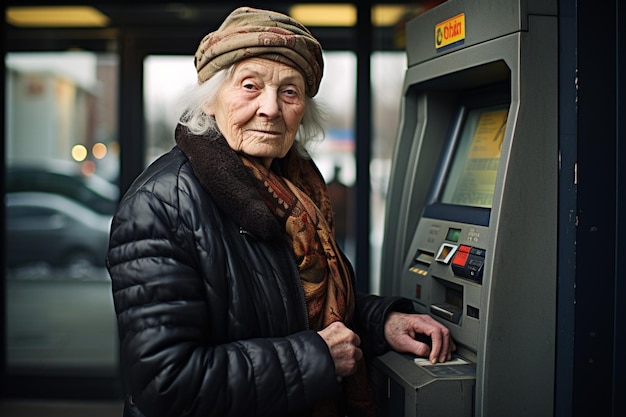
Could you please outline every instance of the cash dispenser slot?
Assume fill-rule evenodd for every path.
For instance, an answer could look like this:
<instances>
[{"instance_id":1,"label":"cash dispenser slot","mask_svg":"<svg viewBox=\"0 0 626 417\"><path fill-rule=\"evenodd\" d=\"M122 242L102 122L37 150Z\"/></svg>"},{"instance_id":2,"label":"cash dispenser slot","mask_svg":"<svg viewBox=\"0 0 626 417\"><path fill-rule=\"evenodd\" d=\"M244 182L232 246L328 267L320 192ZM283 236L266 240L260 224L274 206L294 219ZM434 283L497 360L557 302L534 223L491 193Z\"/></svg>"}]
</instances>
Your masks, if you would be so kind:
<instances>
[{"instance_id":1,"label":"cash dispenser slot","mask_svg":"<svg viewBox=\"0 0 626 417\"><path fill-rule=\"evenodd\" d=\"M455 324L460 324L463 311L463 286L444 280L440 278L434 277L435 281L442 291L439 291L439 299L444 298L440 301L434 302L430 305L430 312L434 315Z\"/></svg>"},{"instance_id":2,"label":"cash dispenser slot","mask_svg":"<svg viewBox=\"0 0 626 417\"><path fill-rule=\"evenodd\" d=\"M432 304L430 308L430 312L435 315L453 323L459 324L462 311L455 306L445 303L438 304Z\"/></svg>"}]
</instances>

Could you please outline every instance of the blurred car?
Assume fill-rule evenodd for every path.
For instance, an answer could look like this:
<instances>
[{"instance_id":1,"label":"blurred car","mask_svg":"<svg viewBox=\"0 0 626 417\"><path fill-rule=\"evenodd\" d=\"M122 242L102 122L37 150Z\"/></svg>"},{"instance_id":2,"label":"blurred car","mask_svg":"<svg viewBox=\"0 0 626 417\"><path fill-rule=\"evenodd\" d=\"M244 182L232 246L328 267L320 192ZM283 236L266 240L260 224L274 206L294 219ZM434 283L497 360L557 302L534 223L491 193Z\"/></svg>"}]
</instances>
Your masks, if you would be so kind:
<instances>
[{"instance_id":1,"label":"blurred car","mask_svg":"<svg viewBox=\"0 0 626 417\"><path fill-rule=\"evenodd\" d=\"M88 267L103 267L108 245L109 233L112 216L101 214L71 199L57 194L36 192L6 193L7 262L9 267L15 266L44 263L54 267L64 267L74 272L83 271Z\"/></svg>"},{"instance_id":2,"label":"blurred car","mask_svg":"<svg viewBox=\"0 0 626 417\"><path fill-rule=\"evenodd\" d=\"M96 174L87 176L81 173L79 163L67 161L48 160L26 163L25 162L9 164L6 171L6 192L46 192L58 194L80 202L95 211L102 214L113 214L117 206L119 195L118 187Z\"/></svg>"}]
</instances>

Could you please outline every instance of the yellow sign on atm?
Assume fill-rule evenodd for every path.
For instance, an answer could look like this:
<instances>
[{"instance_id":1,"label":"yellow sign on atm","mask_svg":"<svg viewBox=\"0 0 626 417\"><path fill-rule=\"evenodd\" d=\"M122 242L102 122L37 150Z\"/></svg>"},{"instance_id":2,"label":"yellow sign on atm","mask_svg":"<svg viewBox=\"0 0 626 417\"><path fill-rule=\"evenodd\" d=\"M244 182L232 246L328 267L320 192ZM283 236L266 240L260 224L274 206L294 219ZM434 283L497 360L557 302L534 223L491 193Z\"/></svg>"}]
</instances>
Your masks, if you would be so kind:
<instances>
[{"instance_id":1,"label":"yellow sign on atm","mask_svg":"<svg viewBox=\"0 0 626 417\"><path fill-rule=\"evenodd\" d=\"M440 23L435 26L435 48L438 49L461 41L465 39L465 14L461 13Z\"/></svg>"}]
</instances>

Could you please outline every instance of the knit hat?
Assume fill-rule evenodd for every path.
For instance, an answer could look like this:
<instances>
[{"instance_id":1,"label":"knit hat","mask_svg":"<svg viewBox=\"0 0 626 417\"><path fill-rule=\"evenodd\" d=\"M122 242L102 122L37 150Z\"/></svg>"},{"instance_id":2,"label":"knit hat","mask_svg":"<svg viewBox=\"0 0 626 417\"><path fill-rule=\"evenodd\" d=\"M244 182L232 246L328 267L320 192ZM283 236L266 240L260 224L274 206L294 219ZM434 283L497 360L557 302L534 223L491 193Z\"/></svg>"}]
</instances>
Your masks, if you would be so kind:
<instances>
[{"instance_id":1,"label":"knit hat","mask_svg":"<svg viewBox=\"0 0 626 417\"><path fill-rule=\"evenodd\" d=\"M216 31L210 33L203 38L195 55L194 61L198 74L198 82L202 83L213 76L217 72L243 59L257 57L273 60L293 67L301 72L305 78L307 96L313 97L318 91L323 72L322 47L306 27L289 16L276 12L245 7L241 7L233 11Z\"/></svg>"}]
</instances>

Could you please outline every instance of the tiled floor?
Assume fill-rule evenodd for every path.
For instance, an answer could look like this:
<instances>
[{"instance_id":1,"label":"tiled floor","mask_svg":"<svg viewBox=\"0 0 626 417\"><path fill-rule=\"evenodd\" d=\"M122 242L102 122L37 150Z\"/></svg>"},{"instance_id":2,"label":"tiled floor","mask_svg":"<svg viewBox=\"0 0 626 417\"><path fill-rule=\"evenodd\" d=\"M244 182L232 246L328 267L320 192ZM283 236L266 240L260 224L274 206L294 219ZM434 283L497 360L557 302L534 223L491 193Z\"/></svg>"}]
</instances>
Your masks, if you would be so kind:
<instances>
[{"instance_id":1,"label":"tiled floor","mask_svg":"<svg viewBox=\"0 0 626 417\"><path fill-rule=\"evenodd\" d=\"M40 401L0 400L0 416L5 417L122 417L123 404L115 402L60 402Z\"/></svg>"}]
</instances>

